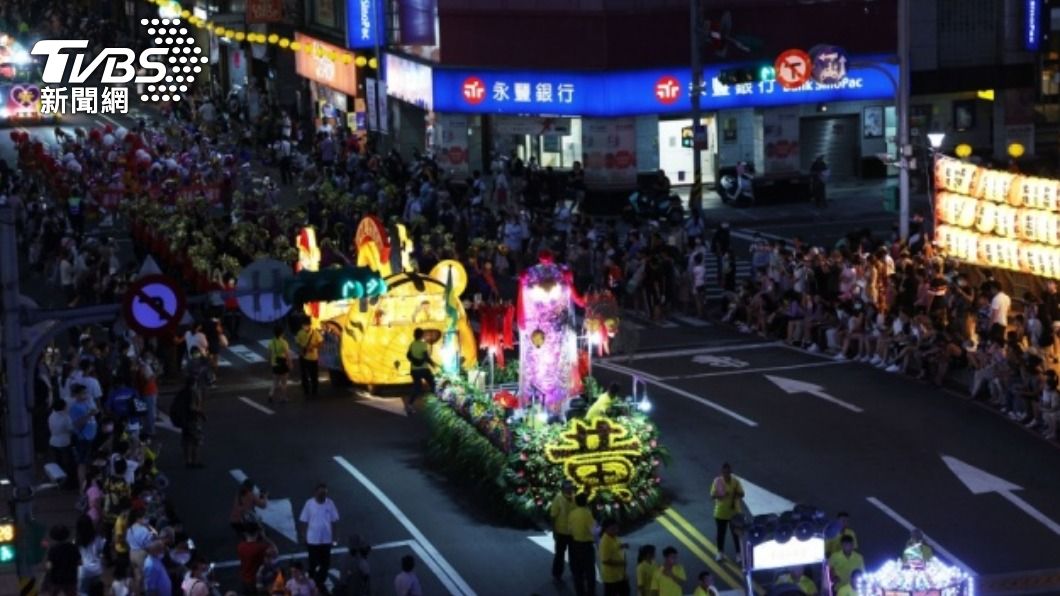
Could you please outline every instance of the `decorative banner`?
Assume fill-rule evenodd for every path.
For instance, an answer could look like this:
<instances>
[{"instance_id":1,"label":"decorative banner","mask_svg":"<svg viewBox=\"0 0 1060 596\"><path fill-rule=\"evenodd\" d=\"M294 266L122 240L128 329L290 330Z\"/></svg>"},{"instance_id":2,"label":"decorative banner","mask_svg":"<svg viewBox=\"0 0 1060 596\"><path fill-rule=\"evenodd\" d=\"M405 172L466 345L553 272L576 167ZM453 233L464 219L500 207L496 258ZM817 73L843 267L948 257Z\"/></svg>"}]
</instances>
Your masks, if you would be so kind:
<instances>
[{"instance_id":1,"label":"decorative banner","mask_svg":"<svg viewBox=\"0 0 1060 596\"><path fill-rule=\"evenodd\" d=\"M284 4L283 0L247 0L246 5L246 21L248 24L261 23L275 23L284 21Z\"/></svg>"},{"instance_id":2,"label":"decorative banner","mask_svg":"<svg viewBox=\"0 0 1060 596\"><path fill-rule=\"evenodd\" d=\"M635 478L636 462L642 455L641 445L626 427L608 418L595 418L589 421L575 418L570 421L568 428L558 441L546 445L545 454L550 463L562 464L565 477L574 483L580 493L588 493L590 501L601 490L607 491L621 500L630 501L633 495L629 488Z\"/></svg>"},{"instance_id":3,"label":"decorative banner","mask_svg":"<svg viewBox=\"0 0 1060 596\"><path fill-rule=\"evenodd\" d=\"M468 116L459 114L437 114L435 122L435 138L437 142L435 148L435 160L442 170L463 176L468 174L470 169L469 164Z\"/></svg>"},{"instance_id":4,"label":"decorative banner","mask_svg":"<svg viewBox=\"0 0 1060 596\"><path fill-rule=\"evenodd\" d=\"M311 47L312 51L298 51L295 56L296 72L301 76L351 96L357 96L357 89L355 67L352 63L345 64L343 60L332 60L321 53L330 52L337 56L343 56L349 54L345 50L296 31L295 41L300 44Z\"/></svg>"},{"instance_id":5,"label":"decorative banner","mask_svg":"<svg viewBox=\"0 0 1060 596\"><path fill-rule=\"evenodd\" d=\"M635 122L633 118L603 119L582 119L582 130L583 165L585 169L585 179L588 186L622 186L635 184L637 175Z\"/></svg>"},{"instance_id":6,"label":"decorative banner","mask_svg":"<svg viewBox=\"0 0 1060 596\"><path fill-rule=\"evenodd\" d=\"M763 118L764 167L766 174L796 172L800 169L799 132L799 112L797 108L778 108L764 111Z\"/></svg>"},{"instance_id":7,"label":"decorative banner","mask_svg":"<svg viewBox=\"0 0 1060 596\"><path fill-rule=\"evenodd\" d=\"M429 112L433 110L433 89L432 70L430 66L388 53L385 58L385 69L387 88L387 93L391 96L417 106Z\"/></svg>"}]
</instances>

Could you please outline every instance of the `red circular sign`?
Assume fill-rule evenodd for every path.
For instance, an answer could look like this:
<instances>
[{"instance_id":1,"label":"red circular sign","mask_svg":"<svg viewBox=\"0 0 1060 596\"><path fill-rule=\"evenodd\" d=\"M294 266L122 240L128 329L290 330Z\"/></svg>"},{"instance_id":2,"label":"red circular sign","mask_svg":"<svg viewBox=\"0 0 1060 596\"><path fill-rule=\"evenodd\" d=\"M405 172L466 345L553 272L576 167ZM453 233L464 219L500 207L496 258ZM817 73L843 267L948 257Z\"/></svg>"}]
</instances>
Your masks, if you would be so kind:
<instances>
[{"instance_id":1,"label":"red circular sign","mask_svg":"<svg viewBox=\"0 0 1060 596\"><path fill-rule=\"evenodd\" d=\"M659 102L664 105L671 105L679 100L681 87L678 79L670 75L664 75L656 82L654 90L654 95Z\"/></svg>"},{"instance_id":2,"label":"red circular sign","mask_svg":"<svg viewBox=\"0 0 1060 596\"><path fill-rule=\"evenodd\" d=\"M452 165L458 165L464 163L467 152L462 147L456 146L448 148L448 159Z\"/></svg>"},{"instance_id":3,"label":"red circular sign","mask_svg":"<svg viewBox=\"0 0 1060 596\"><path fill-rule=\"evenodd\" d=\"M812 62L808 53L799 49L789 49L778 56L774 65L776 81L785 89L796 89L802 87L810 78L812 74Z\"/></svg>"},{"instance_id":4,"label":"red circular sign","mask_svg":"<svg viewBox=\"0 0 1060 596\"><path fill-rule=\"evenodd\" d=\"M477 105L481 103L485 100L487 90L484 82L480 77L470 76L465 79L461 88L461 93L464 99L468 104Z\"/></svg>"}]
</instances>

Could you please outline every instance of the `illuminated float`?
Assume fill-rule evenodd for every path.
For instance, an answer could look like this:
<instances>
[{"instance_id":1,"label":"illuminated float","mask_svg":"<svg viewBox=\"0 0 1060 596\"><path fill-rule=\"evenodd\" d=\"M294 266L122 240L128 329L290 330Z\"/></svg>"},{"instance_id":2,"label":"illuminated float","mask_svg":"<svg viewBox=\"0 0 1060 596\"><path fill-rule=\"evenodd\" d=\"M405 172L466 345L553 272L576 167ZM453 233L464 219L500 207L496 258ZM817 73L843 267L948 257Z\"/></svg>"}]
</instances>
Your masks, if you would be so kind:
<instances>
[{"instance_id":1,"label":"illuminated float","mask_svg":"<svg viewBox=\"0 0 1060 596\"><path fill-rule=\"evenodd\" d=\"M906 558L902 560L887 561L878 571L862 575L857 587L859 596L974 596L974 579L961 569L943 564L935 558L911 561Z\"/></svg>"},{"instance_id":2,"label":"illuminated float","mask_svg":"<svg viewBox=\"0 0 1060 596\"><path fill-rule=\"evenodd\" d=\"M518 382L490 388L453 375L442 379L437 395L427 400L426 419L430 428L427 457L450 475L465 482L491 506L520 518L547 519L549 506L565 480L573 483L577 491L586 493L597 516L634 520L647 516L662 505L660 472L669 455L660 442L656 425L645 415L646 396L640 405L617 395L606 416L584 419L584 406L574 400L584 396L595 397L600 391L584 364L593 345L603 352L618 325L618 309L611 297L596 293L583 300L573 285L571 272L544 251L537 264L521 273L516 313L519 343ZM586 336L580 350L575 307L586 307ZM500 343L490 340L487 347L496 352Z\"/></svg>"},{"instance_id":3,"label":"illuminated float","mask_svg":"<svg viewBox=\"0 0 1060 596\"><path fill-rule=\"evenodd\" d=\"M426 275L414 271L411 256L412 246L402 225L397 223L388 229L378 218L368 216L358 225L354 240L357 250L357 265L377 271L385 283L385 294L369 297L355 295L347 300L306 304L306 312L316 324L324 322L341 328L340 361L351 382L368 386L405 384L410 382L410 365L405 355L416 328L424 329L433 348L434 360L442 364L445 373L452 374L476 365L477 351L474 336L459 298L467 283L467 276L462 264L452 260L440 262ZM320 254L311 228L306 228L298 237L299 259L298 270L316 271L319 266Z\"/></svg>"}]
</instances>

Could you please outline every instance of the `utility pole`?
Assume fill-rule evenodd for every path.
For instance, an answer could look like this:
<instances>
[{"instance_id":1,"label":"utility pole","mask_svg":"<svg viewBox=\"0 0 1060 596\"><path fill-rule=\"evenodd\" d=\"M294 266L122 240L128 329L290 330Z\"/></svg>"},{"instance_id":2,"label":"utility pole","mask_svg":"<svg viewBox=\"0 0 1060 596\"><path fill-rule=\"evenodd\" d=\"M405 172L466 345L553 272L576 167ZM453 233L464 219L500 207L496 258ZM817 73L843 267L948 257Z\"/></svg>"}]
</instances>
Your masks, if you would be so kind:
<instances>
[{"instance_id":1,"label":"utility pole","mask_svg":"<svg viewBox=\"0 0 1060 596\"><path fill-rule=\"evenodd\" d=\"M898 117L899 173L899 224L900 240L907 241L909 237L910 209L910 166L914 163L910 144L909 131L910 75L909 29L910 25L909 0L898 0L898 34L897 39L899 62L899 77L897 113Z\"/></svg>"},{"instance_id":2,"label":"utility pole","mask_svg":"<svg viewBox=\"0 0 1060 596\"><path fill-rule=\"evenodd\" d=\"M691 69L691 104L693 127L693 180L689 200L689 206L691 210L700 211L702 207L702 169L701 150L695 145L701 121L701 94L703 90L701 59L701 29L700 0L689 0L690 4Z\"/></svg>"},{"instance_id":3,"label":"utility pole","mask_svg":"<svg viewBox=\"0 0 1060 596\"><path fill-rule=\"evenodd\" d=\"M19 578L33 577L34 573L30 562L34 458L31 409L30 411L33 365L24 361L22 346L22 327L20 317L19 261L16 233L14 208L6 206L0 208L0 295L3 309L3 360L6 377L6 400L4 404L6 451L9 476L13 484L12 507L16 528L16 568Z\"/></svg>"}]
</instances>

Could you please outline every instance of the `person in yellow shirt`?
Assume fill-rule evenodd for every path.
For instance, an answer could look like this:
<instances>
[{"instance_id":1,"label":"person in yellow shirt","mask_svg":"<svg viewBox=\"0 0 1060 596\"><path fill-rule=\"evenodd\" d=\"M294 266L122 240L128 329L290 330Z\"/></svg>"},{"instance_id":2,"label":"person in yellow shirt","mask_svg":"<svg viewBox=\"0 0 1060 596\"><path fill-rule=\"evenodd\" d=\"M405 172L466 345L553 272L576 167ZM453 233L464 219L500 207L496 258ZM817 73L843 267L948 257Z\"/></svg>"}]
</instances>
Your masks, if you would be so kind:
<instances>
[{"instance_id":1,"label":"person in yellow shirt","mask_svg":"<svg viewBox=\"0 0 1060 596\"><path fill-rule=\"evenodd\" d=\"M776 585L792 585L799 589L804 594L808 596L816 596L818 593L818 589L812 578L806 575L802 567L797 567L790 570L790 572L782 574L777 578Z\"/></svg>"},{"instance_id":2,"label":"person in yellow shirt","mask_svg":"<svg viewBox=\"0 0 1060 596\"><path fill-rule=\"evenodd\" d=\"M588 507L588 495L580 492L575 498L575 507L569 512L568 523L572 540L570 551L570 563L577 596L591 596L595 594L595 559L593 530L595 522Z\"/></svg>"},{"instance_id":3,"label":"person in yellow shirt","mask_svg":"<svg viewBox=\"0 0 1060 596\"><path fill-rule=\"evenodd\" d=\"M319 329L313 328L311 321L307 319L297 334L295 340L299 353L299 365L303 395L307 398L318 396L319 374L319 351L323 341L323 337Z\"/></svg>"},{"instance_id":4,"label":"person in yellow shirt","mask_svg":"<svg viewBox=\"0 0 1060 596\"><path fill-rule=\"evenodd\" d=\"M599 551L601 578L604 588L604 596L629 596L629 586L627 574L626 551L628 544L620 542L618 538L619 523L613 519L606 519L601 525L603 532L600 542Z\"/></svg>"},{"instance_id":5,"label":"person in yellow shirt","mask_svg":"<svg viewBox=\"0 0 1060 596\"><path fill-rule=\"evenodd\" d=\"M656 571L652 581L651 596L683 596L683 583L687 578L683 567L677 563L678 553L675 547L666 547L663 551L663 564Z\"/></svg>"},{"instance_id":6,"label":"person in yellow shirt","mask_svg":"<svg viewBox=\"0 0 1060 596\"><path fill-rule=\"evenodd\" d=\"M618 383L611 383L606 391L598 395L596 399L586 413L585 418L589 420L602 417L606 417L614 400L618 397L620 389Z\"/></svg>"},{"instance_id":7,"label":"person in yellow shirt","mask_svg":"<svg viewBox=\"0 0 1060 596\"><path fill-rule=\"evenodd\" d=\"M719 594L717 590L713 585L713 581L711 573L708 571L702 571L698 577L698 582L696 588L693 593L693 596L718 596Z\"/></svg>"},{"instance_id":8,"label":"person in yellow shirt","mask_svg":"<svg viewBox=\"0 0 1060 596\"><path fill-rule=\"evenodd\" d=\"M266 346L273 375L273 382L268 397L270 404L275 400L283 402L288 401L287 394L287 381L291 364L289 346L284 336L284 330L282 326L278 325L273 328L273 337Z\"/></svg>"},{"instance_id":9,"label":"person in yellow shirt","mask_svg":"<svg viewBox=\"0 0 1060 596\"><path fill-rule=\"evenodd\" d=\"M559 583L562 579L567 553L570 549L572 540L569 523L569 514L574 505L574 484L569 480L565 480L561 486L561 492L555 496L550 506L550 516L553 522L554 556L552 566L552 576Z\"/></svg>"},{"instance_id":10,"label":"person in yellow shirt","mask_svg":"<svg viewBox=\"0 0 1060 596\"><path fill-rule=\"evenodd\" d=\"M654 545L642 545L638 552L636 571L636 582L637 596L651 596L651 586L654 575L658 567L655 561L655 557L656 549Z\"/></svg>"},{"instance_id":11,"label":"person in yellow shirt","mask_svg":"<svg viewBox=\"0 0 1060 596\"><path fill-rule=\"evenodd\" d=\"M836 596L858 596L858 592L856 587L862 574L862 570L857 569L852 572L849 583L842 586L836 591Z\"/></svg>"},{"instance_id":12,"label":"person in yellow shirt","mask_svg":"<svg viewBox=\"0 0 1060 596\"><path fill-rule=\"evenodd\" d=\"M723 463L720 475L715 478L711 486L711 497L714 502L714 516L716 523L716 537L717 553L716 558L719 562L724 559L725 541L726 532L730 529L730 520L741 511L741 501L744 496L742 485L738 479L732 475L732 469L729 463ZM731 530L733 541L737 553L736 560L741 562L739 539L734 528Z\"/></svg>"},{"instance_id":13,"label":"person in yellow shirt","mask_svg":"<svg viewBox=\"0 0 1060 596\"><path fill-rule=\"evenodd\" d=\"M864 561L862 556L854 550L854 541L852 536L844 536L841 540L841 550L833 554L828 560L828 565L835 580L834 585L838 588L851 584L851 576L855 570L864 570Z\"/></svg>"},{"instance_id":14,"label":"person in yellow shirt","mask_svg":"<svg viewBox=\"0 0 1060 596\"><path fill-rule=\"evenodd\" d=\"M826 541L826 546L825 551L826 557L830 557L834 553L839 551L841 546L841 540L843 536L850 536L853 540L854 549L858 550L858 543L855 531L849 527L849 514L846 512L839 512L834 523L838 523L841 531L833 538Z\"/></svg>"}]
</instances>

